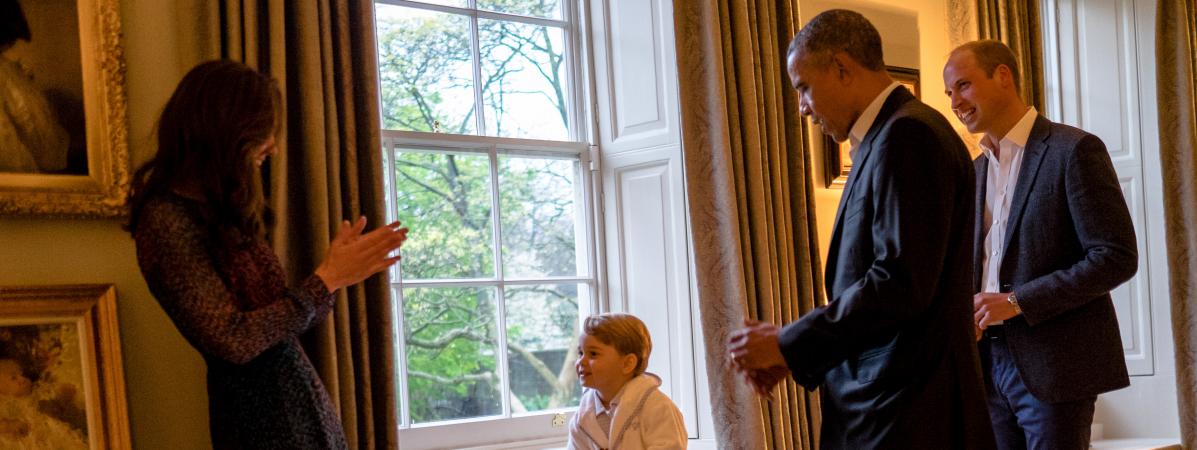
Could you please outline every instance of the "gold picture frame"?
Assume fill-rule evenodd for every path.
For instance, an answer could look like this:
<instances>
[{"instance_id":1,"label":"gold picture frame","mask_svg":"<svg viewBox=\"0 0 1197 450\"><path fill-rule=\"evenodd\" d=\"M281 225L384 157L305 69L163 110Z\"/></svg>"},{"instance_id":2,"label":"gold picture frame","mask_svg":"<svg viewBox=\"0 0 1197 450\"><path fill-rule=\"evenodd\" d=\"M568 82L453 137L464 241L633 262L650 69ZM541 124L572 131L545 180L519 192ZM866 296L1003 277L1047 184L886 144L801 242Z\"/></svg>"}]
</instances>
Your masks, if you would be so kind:
<instances>
[{"instance_id":1,"label":"gold picture frame","mask_svg":"<svg viewBox=\"0 0 1197 450\"><path fill-rule=\"evenodd\" d=\"M18 448L45 449L127 449L131 447L116 308L115 286L109 285L65 285L54 286L0 287L0 372L6 376L17 374L17 382L6 377L0 393L0 438L15 443Z\"/></svg>"},{"instance_id":2,"label":"gold picture frame","mask_svg":"<svg viewBox=\"0 0 1197 450\"><path fill-rule=\"evenodd\" d=\"M120 0L75 0L75 23L70 23L70 9L57 6L59 2L43 2L24 0L17 4L22 5L33 37L27 42L20 42L1 57L14 52L27 61L16 61L36 80L40 74L45 79L69 77L68 87L57 96L76 106L67 109L72 114L63 113L64 108L57 108L58 122L70 131L73 164L79 167L74 173L46 173L16 170L0 172L0 216L24 216L90 218L120 218L127 215L125 206L130 180L125 82L126 69L121 39ZM73 72L75 56L79 59L78 73ZM71 36L76 24L79 36Z\"/></svg>"},{"instance_id":3,"label":"gold picture frame","mask_svg":"<svg viewBox=\"0 0 1197 450\"><path fill-rule=\"evenodd\" d=\"M852 161L849 154L850 146L849 141L837 142L828 135L823 135L824 157L824 177L827 188L834 188L843 189L852 168ZM893 79L909 90L917 98L921 98L919 86L919 70L892 66L887 66L887 70Z\"/></svg>"}]
</instances>

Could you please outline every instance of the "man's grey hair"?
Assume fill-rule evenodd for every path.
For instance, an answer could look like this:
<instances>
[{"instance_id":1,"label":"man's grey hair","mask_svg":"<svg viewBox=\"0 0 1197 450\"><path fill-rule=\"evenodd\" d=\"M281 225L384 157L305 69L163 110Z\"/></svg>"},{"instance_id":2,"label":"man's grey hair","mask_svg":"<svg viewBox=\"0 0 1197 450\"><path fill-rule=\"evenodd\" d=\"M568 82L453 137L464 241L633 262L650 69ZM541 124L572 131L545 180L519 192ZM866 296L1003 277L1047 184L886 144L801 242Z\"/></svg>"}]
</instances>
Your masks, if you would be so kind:
<instances>
[{"instance_id":1,"label":"man's grey hair","mask_svg":"<svg viewBox=\"0 0 1197 450\"><path fill-rule=\"evenodd\" d=\"M885 71L880 34L872 24L862 15L853 11L841 9L832 9L817 15L798 32L790 42L787 58L800 57L808 64L812 64L816 67L823 67L830 63L833 55L841 51L846 53L861 66L873 71Z\"/></svg>"}]
</instances>

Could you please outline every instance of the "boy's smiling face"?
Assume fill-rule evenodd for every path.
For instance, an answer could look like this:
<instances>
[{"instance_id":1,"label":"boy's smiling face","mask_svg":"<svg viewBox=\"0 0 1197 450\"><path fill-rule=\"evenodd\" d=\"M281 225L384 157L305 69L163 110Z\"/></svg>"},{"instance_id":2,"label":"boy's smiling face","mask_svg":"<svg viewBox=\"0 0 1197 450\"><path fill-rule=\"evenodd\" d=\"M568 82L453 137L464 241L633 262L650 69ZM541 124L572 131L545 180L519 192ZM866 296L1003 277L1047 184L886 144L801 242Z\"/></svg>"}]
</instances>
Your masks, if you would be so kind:
<instances>
[{"instance_id":1,"label":"boy's smiling face","mask_svg":"<svg viewBox=\"0 0 1197 450\"><path fill-rule=\"evenodd\" d=\"M637 362L636 356L631 354L620 354L616 348L603 342L593 336L582 334L579 343L579 356L575 364L576 371L583 386L599 391L605 401L609 401L619 390L624 384L632 378Z\"/></svg>"}]
</instances>

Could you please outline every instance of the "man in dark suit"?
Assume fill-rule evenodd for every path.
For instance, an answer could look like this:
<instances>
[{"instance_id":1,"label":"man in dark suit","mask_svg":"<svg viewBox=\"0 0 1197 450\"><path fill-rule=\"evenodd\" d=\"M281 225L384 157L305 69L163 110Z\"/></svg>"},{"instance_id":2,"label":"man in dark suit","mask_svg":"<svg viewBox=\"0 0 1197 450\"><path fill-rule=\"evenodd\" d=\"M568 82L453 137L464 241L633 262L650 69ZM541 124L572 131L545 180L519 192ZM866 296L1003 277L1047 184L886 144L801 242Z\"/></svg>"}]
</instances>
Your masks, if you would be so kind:
<instances>
[{"instance_id":1,"label":"man in dark suit","mask_svg":"<svg viewBox=\"0 0 1197 450\"><path fill-rule=\"evenodd\" d=\"M970 298L974 177L967 150L944 117L889 78L882 57L880 34L860 13L832 9L813 18L792 40L787 57L789 76L800 97L800 111L838 141L851 140L854 165L841 199L827 259L826 282L830 302L782 328L766 323L752 323L733 333L729 345L733 364L759 392L766 393L787 374L808 389L821 388L822 420L821 445L822 449L990 449L995 445L985 409L984 391L974 339Z\"/></svg>"},{"instance_id":2,"label":"man in dark suit","mask_svg":"<svg viewBox=\"0 0 1197 450\"><path fill-rule=\"evenodd\" d=\"M1017 62L1011 50L999 41L976 41L954 49L943 72L946 93L951 98L953 111L971 132L983 133L983 154L976 159L976 216L973 287L976 326L983 331L979 345L988 394L989 412L1000 449L1087 449L1097 394L1127 386L1129 381L1110 291L1133 276L1137 269L1136 243L1131 219L1109 156L1100 138L1081 130L1049 121L1020 99Z\"/></svg>"}]
</instances>

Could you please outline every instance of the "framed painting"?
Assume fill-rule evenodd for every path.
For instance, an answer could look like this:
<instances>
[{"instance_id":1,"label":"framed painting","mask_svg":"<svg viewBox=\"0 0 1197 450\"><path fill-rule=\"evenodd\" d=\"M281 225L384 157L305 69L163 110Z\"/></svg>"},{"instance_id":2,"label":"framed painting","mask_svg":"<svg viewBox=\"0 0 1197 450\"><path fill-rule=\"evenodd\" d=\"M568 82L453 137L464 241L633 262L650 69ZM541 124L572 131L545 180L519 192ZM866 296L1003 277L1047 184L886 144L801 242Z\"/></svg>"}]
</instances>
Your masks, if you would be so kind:
<instances>
[{"instance_id":1,"label":"framed painting","mask_svg":"<svg viewBox=\"0 0 1197 450\"><path fill-rule=\"evenodd\" d=\"M824 177L827 188L843 188L852 167L849 141L837 142L828 135L823 135L824 158ZM921 98L919 86L919 71L915 69L887 66L887 70L893 79L907 89L917 98Z\"/></svg>"},{"instance_id":2,"label":"framed painting","mask_svg":"<svg viewBox=\"0 0 1197 450\"><path fill-rule=\"evenodd\" d=\"M114 449L130 449L126 403L116 310L115 288L110 285L77 285L70 286L0 287L0 448L18 448L31 450Z\"/></svg>"},{"instance_id":3,"label":"framed painting","mask_svg":"<svg viewBox=\"0 0 1197 450\"><path fill-rule=\"evenodd\" d=\"M0 0L0 216L86 217L107 218L124 216L129 180L124 56L121 44L120 0Z\"/></svg>"}]
</instances>

